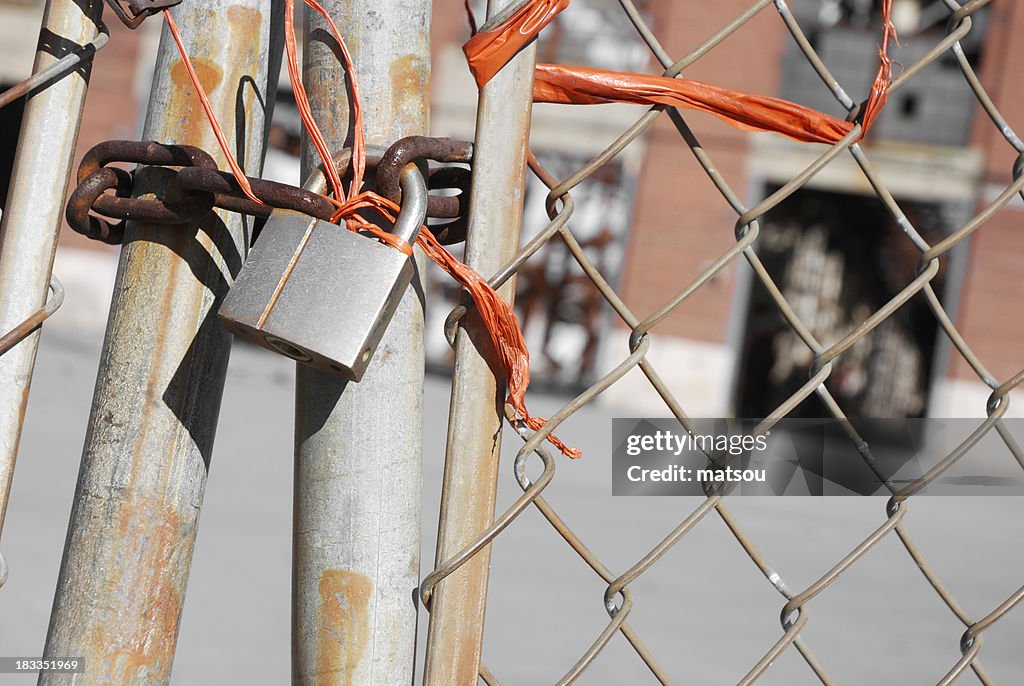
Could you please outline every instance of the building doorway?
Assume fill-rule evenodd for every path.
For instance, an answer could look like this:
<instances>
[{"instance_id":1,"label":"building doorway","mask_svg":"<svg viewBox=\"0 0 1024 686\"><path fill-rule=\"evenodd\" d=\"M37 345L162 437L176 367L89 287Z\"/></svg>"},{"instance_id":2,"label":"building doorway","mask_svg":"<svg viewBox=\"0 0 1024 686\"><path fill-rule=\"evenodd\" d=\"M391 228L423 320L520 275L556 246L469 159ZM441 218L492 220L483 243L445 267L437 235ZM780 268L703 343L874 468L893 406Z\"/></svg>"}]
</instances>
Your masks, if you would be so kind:
<instances>
[{"instance_id":1,"label":"building doorway","mask_svg":"<svg viewBox=\"0 0 1024 686\"><path fill-rule=\"evenodd\" d=\"M920 255L876 197L804 188L764 215L756 252L799 317L823 345L831 345L869 317L914 279ZM926 416L939 339L937 323L923 296L916 296L836 360L826 386L849 418L906 418ZM811 351L787 325L764 287L753 279L741 347L740 375L737 390L737 416L764 417L806 383L813 358ZM963 208L959 204L900 200L899 204L915 228L932 245L957 226ZM950 278L948 257L931 283L944 304L959 289L960 277ZM830 414L816 395L811 395L789 417L826 417ZM779 187L766 185L766 196Z\"/></svg>"}]
</instances>

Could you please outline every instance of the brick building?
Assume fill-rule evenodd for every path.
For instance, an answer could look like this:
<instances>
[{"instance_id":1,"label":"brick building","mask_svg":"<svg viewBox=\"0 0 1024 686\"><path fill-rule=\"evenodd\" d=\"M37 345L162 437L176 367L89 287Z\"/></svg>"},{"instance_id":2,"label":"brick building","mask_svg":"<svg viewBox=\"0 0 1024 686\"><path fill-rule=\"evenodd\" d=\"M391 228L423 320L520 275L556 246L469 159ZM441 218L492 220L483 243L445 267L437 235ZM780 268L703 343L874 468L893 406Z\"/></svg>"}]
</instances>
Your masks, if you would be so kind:
<instances>
[{"instance_id":1,"label":"brick building","mask_svg":"<svg viewBox=\"0 0 1024 686\"><path fill-rule=\"evenodd\" d=\"M934 243L984 207L1009 183L1015 154L983 114L951 59L932 64L894 95L865 146L882 179L929 242ZM782 320L759 321L760 285L753 285L749 268L741 261L723 277L700 292L657 328L653 354L696 416L734 412L755 417L774 408L767 388L777 384L778 359L759 359ZM631 230L622 288L628 304L642 314L654 310L731 245L735 215L694 161L664 117L655 125L648 146L663 153L646 155ZM962 248L945 258L939 292L962 334L997 378L1004 381L1021 369L1020 322L1013 314L1020 293L1021 203L1016 202L999 213ZM910 246L880 208L864 176L849 156L844 154L780 209L818 204L819 214L839 207L843 216L814 218L814 208L768 214L761 240L770 241L795 221L805 238L816 223L825 227L841 257L856 258L850 247L869 238L877 243L860 261L847 264L841 281L851 287L858 270L873 269L903 286L914 277L902 253ZM811 72L775 12L764 12L689 69L685 75L749 92L775 94L841 115L825 86ZM776 135L748 135L696 114L687 118L721 172L750 206L806 167L822 150L822 146L792 143ZM989 393L936 329L933 318L906 348L917 349L920 403L888 408L899 415L962 416L979 414ZM994 3L980 16L964 48L1011 126L1024 116L1024 101L1009 85L1014 66L1024 60L1023 48L1010 38L1024 27L1024 15L1016 3ZM825 7L818 3L793 3L795 14L828 66L857 101L865 96L876 66L877 20L858 25L854 16L833 19L832 25L821 26ZM708 3L696 14L681 3L654 3L654 21L669 53L680 56L725 24L740 9L732 3ZM895 3L911 9L895 59L909 64L944 37L947 12L934 12L941 3ZM879 366L868 386L885 381L885 365ZM841 234L853 234L851 246L835 245ZM921 299L916 297L906 308L912 317ZM877 410L860 402L861 412L878 415ZM635 398L644 387L622 389ZM785 274L771 272L783 287ZM867 302L871 312L883 303ZM871 338L885 337L882 327ZM839 338L825 334L825 344ZM806 381L807 358L800 379ZM764 260L772 253L758 248Z\"/></svg>"},{"instance_id":2,"label":"brick building","mask_svg":"<svg viewBox=\"0 0 1024 686\"><path fill-rule=\"evenodd\" d=\"M660 117L646 135L577 191L573 229L601 263L633 311L642 317L658 309L734 243L735 212L715 189L667 117ZM912 278L917 256L882 209L854 161L845 154L764 219L758 252L783 291L797 300L820 338L830 343ZM980 109L955 66L942 58L895 95L864 147L887 186L929 243L956 229L1009 184L1015 155ZM806 380L807 354L790 338L741 258L653 329L650 357L691 416L762 415L798 379ZM829 383L856 415L967 416L980 414L988 391L923 313L918 297L865 343L848 351ZM935 287L964 337L998 379L1005 380L1024 367L1017 343L1024 335L1016 304L1024 296L1019 255L1024 252L1019 198L945 259ZM626 337L558 248L552 245L520 278L520 312L539 375L569 387L612 366L626 354ZM777 13L770 7L685 70L684 76L744 91L785 97L838 115L842 112L800 55ZM111 42L96 58L77 154L103 139L136 137L141 127L160 21L150 20L134 33L110 20ZM749 208L806 167L824 147L738 131L704 114L686 114L686 120L726 180ZM636 71L656 71L648 51L613 1L578 0L542 35L540 60ZM856 100L864 97L876 66L877 13L872 2L797 0L792 10L822 58ZM531 146L555 173L568 173L604 148L644 110L634 106L537 106L534 112ZM460 3L435 3L432 133L472 138L477 94L459 49L468 34ZM1024 121L1024 98L1011 86L1015 65L1024 65L1024 44L1011 38L1024 30L1024 12L1014 3L997 0L975 17L976 27L962 45L1010 125ZM641 5L668 54L683 56L734 18L747 4L733 0L713 3L648 2ZM105 316L109 293L96 275L113 264L116 253L65 231L56 267L72 298L92 294L96 302L84 308L97 317ZM0 1L0 81L7 86L28 74L42 2ZM944 37L947 12L939 1L896 0L903 41L895 59L909 63ZM285 87L276 113L278 149L267 156L273 176L294 182L294 123ZM435 364L444 364L447 353L440 329L452 287L432 276L427 352ZM663 415L664 406L636 371L609 391L607 401ZM524 236L543 227L545 190L534 179L527 190ZM17 129L12 108L0 127L0 176L5 175Z\"/></svg>"}]
</instances>

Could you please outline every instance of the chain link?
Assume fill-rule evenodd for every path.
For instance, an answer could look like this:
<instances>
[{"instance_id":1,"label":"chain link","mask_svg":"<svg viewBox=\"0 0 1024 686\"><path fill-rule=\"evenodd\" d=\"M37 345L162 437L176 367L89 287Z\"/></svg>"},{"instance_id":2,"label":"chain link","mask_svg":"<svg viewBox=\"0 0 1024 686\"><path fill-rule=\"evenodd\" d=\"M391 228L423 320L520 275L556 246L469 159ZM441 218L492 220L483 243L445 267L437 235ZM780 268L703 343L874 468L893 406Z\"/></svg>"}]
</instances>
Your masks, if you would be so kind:
<instances>
[{"instance_id":1,"label":"chain link","mask_svg":"<svg viewBox=\"0 0 1024 686\"><path fill-rule=\"evenodd\" d=\"M254 193L264 204L255 203L244 195L237 181L230 173L219 170L210 154L196 147L148 142L112 140L97 144L84 155L78 171L78 186L70 193L65 218L72 229L88 238L115 245L124 240L124 221L129 220L157 224L185 224L216 208L266 218L273 209L295 210L328 221L337 208L326 196L299 187L247 176ZM366 162L377 170L376 181L385 197L400 202L397 178L403 166L414 160L469 164L472 158L472 145L464 141L413 136L398 141L385 151L371 150ZM427 217L451 220L430 228L443 244L459 243L465 239L464 205L471 179L470 170L459 167L441 167L430 171L429 189L459 191L455 196L431 195L428 201ZM166 198L132 198L135 174L107 164L130 163L149 166L178 167ZM340 174L345 175L352 151L346 149L335 158Z\"/></svg>"}]
</instances>

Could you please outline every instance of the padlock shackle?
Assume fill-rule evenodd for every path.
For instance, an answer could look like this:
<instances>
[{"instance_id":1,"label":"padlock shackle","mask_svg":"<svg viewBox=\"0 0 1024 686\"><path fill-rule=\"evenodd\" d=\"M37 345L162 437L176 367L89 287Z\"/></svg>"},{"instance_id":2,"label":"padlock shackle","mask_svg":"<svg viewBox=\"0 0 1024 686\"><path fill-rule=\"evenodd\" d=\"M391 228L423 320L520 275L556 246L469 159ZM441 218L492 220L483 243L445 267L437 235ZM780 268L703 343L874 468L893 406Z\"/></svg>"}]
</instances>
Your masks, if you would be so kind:
<instances>
[{"instance_id":1,"label":"padlock shackle","mask_svg":"<svg viewBox=\"0 0 1024 686\"><path fill-rule=\"evenodd\" d=\"M426 220L428 200L428 193L427 184L418 166L414 163L409 163L402 170L399 181L402 192L402 204L391 233L401 238L410 244L414 243L422 226Z\"/></svg>"},{"instance_id":2,"label":"padlock shackle","mask_svg":"<svg viewBox=\"0 0 1024 686\"><path fill-rule=\"evenodd\" d=\"M429 200L427 184L422 172L415 162L410 162L403 168L398 181L402 192L402 204L391 233L411 244L416 240L421 226L425 223ZM327 181L322 165L310 174L303 186L304 190L322 194L326 191ZM347 148L340 151L331 161L340 171L347 168L351 151ZM366 156L376 163L384 153L384 149L379 146L369 146Z\"/></svg>"}]
</instances>

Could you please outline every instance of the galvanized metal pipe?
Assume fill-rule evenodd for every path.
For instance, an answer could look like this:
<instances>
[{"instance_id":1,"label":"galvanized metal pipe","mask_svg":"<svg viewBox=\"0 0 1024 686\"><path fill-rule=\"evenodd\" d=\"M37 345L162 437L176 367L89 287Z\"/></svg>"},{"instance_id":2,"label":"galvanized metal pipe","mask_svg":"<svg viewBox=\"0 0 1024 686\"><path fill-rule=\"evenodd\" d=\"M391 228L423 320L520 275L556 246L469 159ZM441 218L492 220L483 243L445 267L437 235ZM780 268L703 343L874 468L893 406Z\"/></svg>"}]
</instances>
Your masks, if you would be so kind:
<instances>
[{"instance_id":1,"label":"galvanized metal pipe","mask_svg":"<svg viewBox=\"0 0 1024 686\"><path fill-rule=\"evenodd\" d=\"M293 682L297 684L410 684L413 677L416 623L415 593L419 563L423 349L423 293L416 275L360 383L347 383L300 365L297 370L295 502L293 592ZM427 0L334 0L322 3L334 19L353 54L361 93L368 144L386 146L399 138L427 131L427 85L429 76L431 3ZM306 11L303 77L315 115L332 149L339 149L350 140L350 104L339 54L320 16ZM306 175L320 162L307 142L302 165Z\"/></svg>"},{"instance_id":2,"label":"galvanized metal pipe","mask_svg":"<svg viewBox=\"0 0 1024 686\"><path fill-rule=\"evenodd\" d=\"M499 368L485 330L471 311L458 332L436 557L438 565L471 543L491 524L494 514L505 388L491 370ZM478 109L465 262L487 277L495 273L518 249L523 203L522 196L528 144L536 47L534 43L523 50L480 90ZM423 683L429 686L476 684L479 672L488 579L490 545L433 588ZM516 0L489 0L489 19ZM514 279L510 279L498 292L510 303L514 296Z\"/></svg>"},{"instance_id":3,"label":"galvanized metal pipe","mask_svg":"<svg viewBox=\"0 0 1024 686\"><path fill-rule=\"evenodd\" d=\"M40 684L91 683L167 684L169 680L229 354L230 338L214 316L246 254L251 219L219 210L187 226L127 225L74 503L45 649L47 657L84 656L86 674L43 674ZM276 79L280 47L280 5L269 0L209 0L203 3L185 3L172 10L196 69L239 162L248 173L257 173L261 166L266 110L274 98L267 74ZM225 163L166 26L161 39L144 137L162 142L194 144L211 152L222 167ZM167 170L149 167L138 172L136 192L156 191L167 180Z\"/></svg>"},{"instance_id":4,"label":"galvanized metal pipe","mask_svg":"<svg viewBox=\"0 0 1024 686\"><path fill-rule=\"evenodd\" d=\"M68 184L91 67L91 60L27 98L7 203L0 226L0 333L11 330L43 306L46 298L63 210L64 190ZM3 525L40 334L38 328L0 357L0 534ZM84 46L97 38L103 2L99 0L48 0L45 8L33 73L45 70L61 60L49 36L58 36L70 43Z\"/></svg>"}]
</instances>

